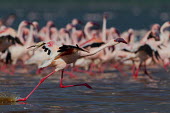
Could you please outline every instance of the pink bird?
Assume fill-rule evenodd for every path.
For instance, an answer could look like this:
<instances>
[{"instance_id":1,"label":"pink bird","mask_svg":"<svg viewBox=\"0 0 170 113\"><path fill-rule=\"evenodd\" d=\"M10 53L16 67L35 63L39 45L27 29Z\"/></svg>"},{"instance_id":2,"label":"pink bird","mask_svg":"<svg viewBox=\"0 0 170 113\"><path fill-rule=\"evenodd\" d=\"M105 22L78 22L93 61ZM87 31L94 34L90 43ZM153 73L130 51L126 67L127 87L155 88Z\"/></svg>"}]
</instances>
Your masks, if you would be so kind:
<instances>
[{"instance_id":1,"label":"pink bird","mask_svg":"<svg viewBox=\"0 0 170 113\"><path fill-rule=\"evenodd\" d=\"M45 62L38 68L43 68L51 66L56 68L56 69L49 74L40 80L40 81L36 87L24 98L19 99L16 101L26 101L39 86L49 77L56 72L60 70L62 70L60 82L60 87L63 88L77 86L85 86L90 89L93 88L86 83L74 85L70 85L64 86L62 80L63 82L63 75L64 69L67 65L68 64L75 62L77 59L89 56L91 56L97 53L105 48L109 46L116 45L120 43L126 43L126 41L125 40L121 38L118 38L114 40L111 40L107 43L94 50L90 51L84 50L86 49L80 48L77 44L76 46L68 45L64 45L60 47L56 46L54 41L42 42L37 43L36 45L30 46L31 47L35 47L34 50L36 50L38 48L42 47L44 50L49 56L48 60L43 61Z\"/></svg>"}]
</instances>

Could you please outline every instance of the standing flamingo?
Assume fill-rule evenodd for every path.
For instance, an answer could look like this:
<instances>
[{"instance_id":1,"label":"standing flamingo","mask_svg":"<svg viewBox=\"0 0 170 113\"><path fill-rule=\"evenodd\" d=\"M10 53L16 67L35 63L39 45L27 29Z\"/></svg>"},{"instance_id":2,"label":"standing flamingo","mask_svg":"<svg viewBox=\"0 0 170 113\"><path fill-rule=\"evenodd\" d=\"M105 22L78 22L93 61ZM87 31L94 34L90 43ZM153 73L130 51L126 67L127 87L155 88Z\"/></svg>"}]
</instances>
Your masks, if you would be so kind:
<instances>
[{"instance_id":1,"label":"standing flamingo","mask_svg":"<svg viewBox=\"0 0 170 113\"><path fill-rule=\"evenodd\" d=\"M44 68L50 66L56 67L54 68L56 69L49 74L43 78L42 78L38 84L25 98L19 99L16 101L26 101L39 86L50 76L56 72L60 70L62 70L60 82L60 87L63 88L77 86L86 86L86 87L91 89L92 87L87 84L88 83L74 85L70 85L64 86L62 80L63 82L63 75L64 69L67 65L68 64L75 62L77 59L93 55L97 53L105 48L109 46L115 45L121 43L126 43L126 41L125 40L121 38L118 38L114 40L111 40L107 43L92 51L88 51L84 49L79 47L78 45L74 46L70 45L64 45L60 47L56 46L54 41L50 41L45 43L46 42L40 42L37 44L30 47L35 47L35 49L42 47L47 54L49 55L49 59L44 61L44 63L38 68Z\"/></svg>"}]
</instances>

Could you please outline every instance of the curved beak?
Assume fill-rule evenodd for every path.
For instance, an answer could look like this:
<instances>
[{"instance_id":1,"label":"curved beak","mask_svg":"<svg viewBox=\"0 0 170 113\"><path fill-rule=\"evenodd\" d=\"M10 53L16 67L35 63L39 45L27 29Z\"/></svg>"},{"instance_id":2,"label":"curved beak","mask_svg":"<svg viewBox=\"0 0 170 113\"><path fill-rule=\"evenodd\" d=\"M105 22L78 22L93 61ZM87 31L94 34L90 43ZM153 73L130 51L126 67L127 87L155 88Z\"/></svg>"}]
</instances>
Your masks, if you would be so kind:
<instances>
[{"instance_id":1,"label":"curved beak","mask_svg":"<svg viewBox=\"0 0 170 113\"><path fill-rule=\"evenodd\" d=\"M128 44L123 38L118 38L114 40L116 42Z\"/></svg>"}]
</instances>

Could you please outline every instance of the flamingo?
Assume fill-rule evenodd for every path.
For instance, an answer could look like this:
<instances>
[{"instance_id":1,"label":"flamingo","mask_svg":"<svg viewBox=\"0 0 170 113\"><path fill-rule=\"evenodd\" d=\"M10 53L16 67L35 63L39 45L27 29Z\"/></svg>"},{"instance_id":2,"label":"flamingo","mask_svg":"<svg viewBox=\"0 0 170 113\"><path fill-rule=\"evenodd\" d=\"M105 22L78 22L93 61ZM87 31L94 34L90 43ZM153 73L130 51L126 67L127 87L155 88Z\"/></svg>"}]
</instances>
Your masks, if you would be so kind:
<instances>
[{"instance_id":1,"label":"flamingo","mask_svg":"<svg viewBox=\"0 0 170 113\"><path fill-rule=\"evenodd\" d=\"M92 30L90 28L94 26L98 26L96 27L100 26L96 23L92 22L87 22L84 28L84 32L86 36L87 40L90 40L92 36L92 34L91 36Z\"/></svg>"},{"instance_id":2,"label":"flamingo","mask_svg":"<svg viewBox=\"0 0 170 113\"><path fill-rule=\"evenodd\" d=\"M10 52L10 56L11 62L10 62L12 65L10 69L12 70L12 73L10 74L14 74L15 65L16 65L18 60L21 60L23 64L25 61L25 60L29 58L29 54L27 49L26 48L30 46L33 42L33 30L35 26L31 23L29 22L24 21L24 26L25 25L26 25L25 23L27 23L27 25L32 25L30 27L30 31L26 40L24 43L24 45L19 45L19 44L11 46L10 46L8 51ZM18 28L23 31L23 29L20 29L21 26ZM9 54L7 54L6 56L7 58ZM20 23L23 24L23 22ZM19 31L18 31L18 32L22 33Z\"/></svg>"},{"instance_id":3,"label":"flamingo","mask_svg":"<svg viewBox=\"0 0 170 113\"><path fill-rule=\"evenodd\" d=\"M11 35L4 35L6 36L1 36L0 39L0 46L1 44L0 49L1 52L6 50L7 49L12 45L19 44L19 45L23 45L20 40L16 37L12 37Z\"/></svg>"},{"instance_id":4,"label":"flamingo","mask_svg":"<svg viewBox=\"0 0 170 113\"><path fill-rule=\"evenodd\" d=\"M1 59L3 60L8 59L8 60L11 59L10 61L11 63L16 61L12 61L12 54L11 49L12 47L16 47L17 46L22 47L25 43L24 39L22 38L22 34L25 27L30 24L30 22L24 21L22 21L19 26L18 29L18 31L16 31L12 28L11 27L7 28L0 32L0 36L5 37L7 37L7 39L14 40L12 42L16 44L11 46L9 45L11 44L7 43L2 44L1 48L3 48L3 49L8 47L8 50L3 50L6 51L7 51L8 54L6 54L6 52L1 53L4 55L1 55ZM6 67L6 65L5 65L1 68L5 69ZM16 41L19 43L15 43ZM10 55L10 59L9 57ZM7 62L7 60L5 61Z\"/></svg>"},{"instance_id":5,"label":"flamingo","mask_svg":"<svg viewBox=\"0 0 170 113\"><path fill-rule=\"evenodd\" d=\"M67 65L68 64L75 62L77 59L89 56L91 56L97 53L105 48L109 46L116 45L120 43L125 43L127 44L125 40L121 38L118 38L114 40L111 40L107 43L92 51L88 51L84 49L79 47L78 45L74 46L70 45L64 45L60 47L56 46L54 41L44 42L40 42L35 45L29 47L35 47L34 50L38 48L42 47L47 54L49 55L49 59L44 61L44 63L38 68L44 68L50 66L55 67L55 70L53 71L49 74L40 80L37 86L24 98L19 99L16 101L26 101L39 86L49 77L56 72L60 70L62 70L60 82L60 87L63 88L77 86L86 86L86 87L91 89L92 87L86 83L83 84L71 85L64 86L62 80L63 82L63 75L64 69Z\"/></svg>"},{"instance_id":6,"label":"flamingo","mask_svg":"<svg viewBox=\"0 0 170 113\"><path fill-rule=\"evenodd\" d=\"M139 62L135 65L137 66L133 66L133 76L136 80L138 77L138 73L140 69L142 66L143 64L144 68L144 73L151 79L152 79L154 78L150 75L149 74L146 67L148 59L151 58L153 58L151 59L155 62L159 62L157 61L160 60L160 56L157 50L153 49L152 46L151 46L147 44L143 44L145 45L141 45L135 52L131 52L130 58L126 58L126 60L128 59L132 60L133 64L136 60L137 61ZM150 59L149 63L151 61ZM127 49L126 51L128 51Z\"/></svg>"}]
</instances>

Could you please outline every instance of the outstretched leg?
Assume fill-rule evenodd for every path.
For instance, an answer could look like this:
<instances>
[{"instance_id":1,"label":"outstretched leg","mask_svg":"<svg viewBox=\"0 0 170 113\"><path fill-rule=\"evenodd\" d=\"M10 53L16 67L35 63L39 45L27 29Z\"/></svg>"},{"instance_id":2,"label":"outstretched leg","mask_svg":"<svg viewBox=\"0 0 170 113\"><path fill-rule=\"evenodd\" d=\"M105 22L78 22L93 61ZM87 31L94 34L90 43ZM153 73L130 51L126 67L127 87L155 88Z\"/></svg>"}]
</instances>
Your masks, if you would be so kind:
<instances>
[{"instance_id":1,"label":"outstretched leg","mask_svg":"<svg viewBox=\"0 0 170 113\"><path fill-rule=\"evenodd\" d=\"M153 78L148 72L146 66L146 62L144 62L144 72L150 79L154 79Z\"/></svg>"},{"instance_id":2,"label":"outstretched leg","mask_svg":"<svg viewBox=\"0 0 170 113\"><path fill-rule=\"evenodd\" d=\"M70 87L79 86L86 86L88 88L92 89L92 87L86 83L83 84L71 85L64 86L62 80L63 82L63 76L64 68L61 73L60 86L62 88Z\"/></svg>"},{"instance_id":3,"label":"outstretched leg","mask_svg":"<svg viewBox=\"0 0 170 113\"><path fill-rule=\"evenodd\" d=\"M54 73L57 71L54 71L52 72L40 80L40 81L36 87L24 98L16 100L18 101L26 101L32 94L45 80L46 79Z\"/></svg>"}]
</instances>

